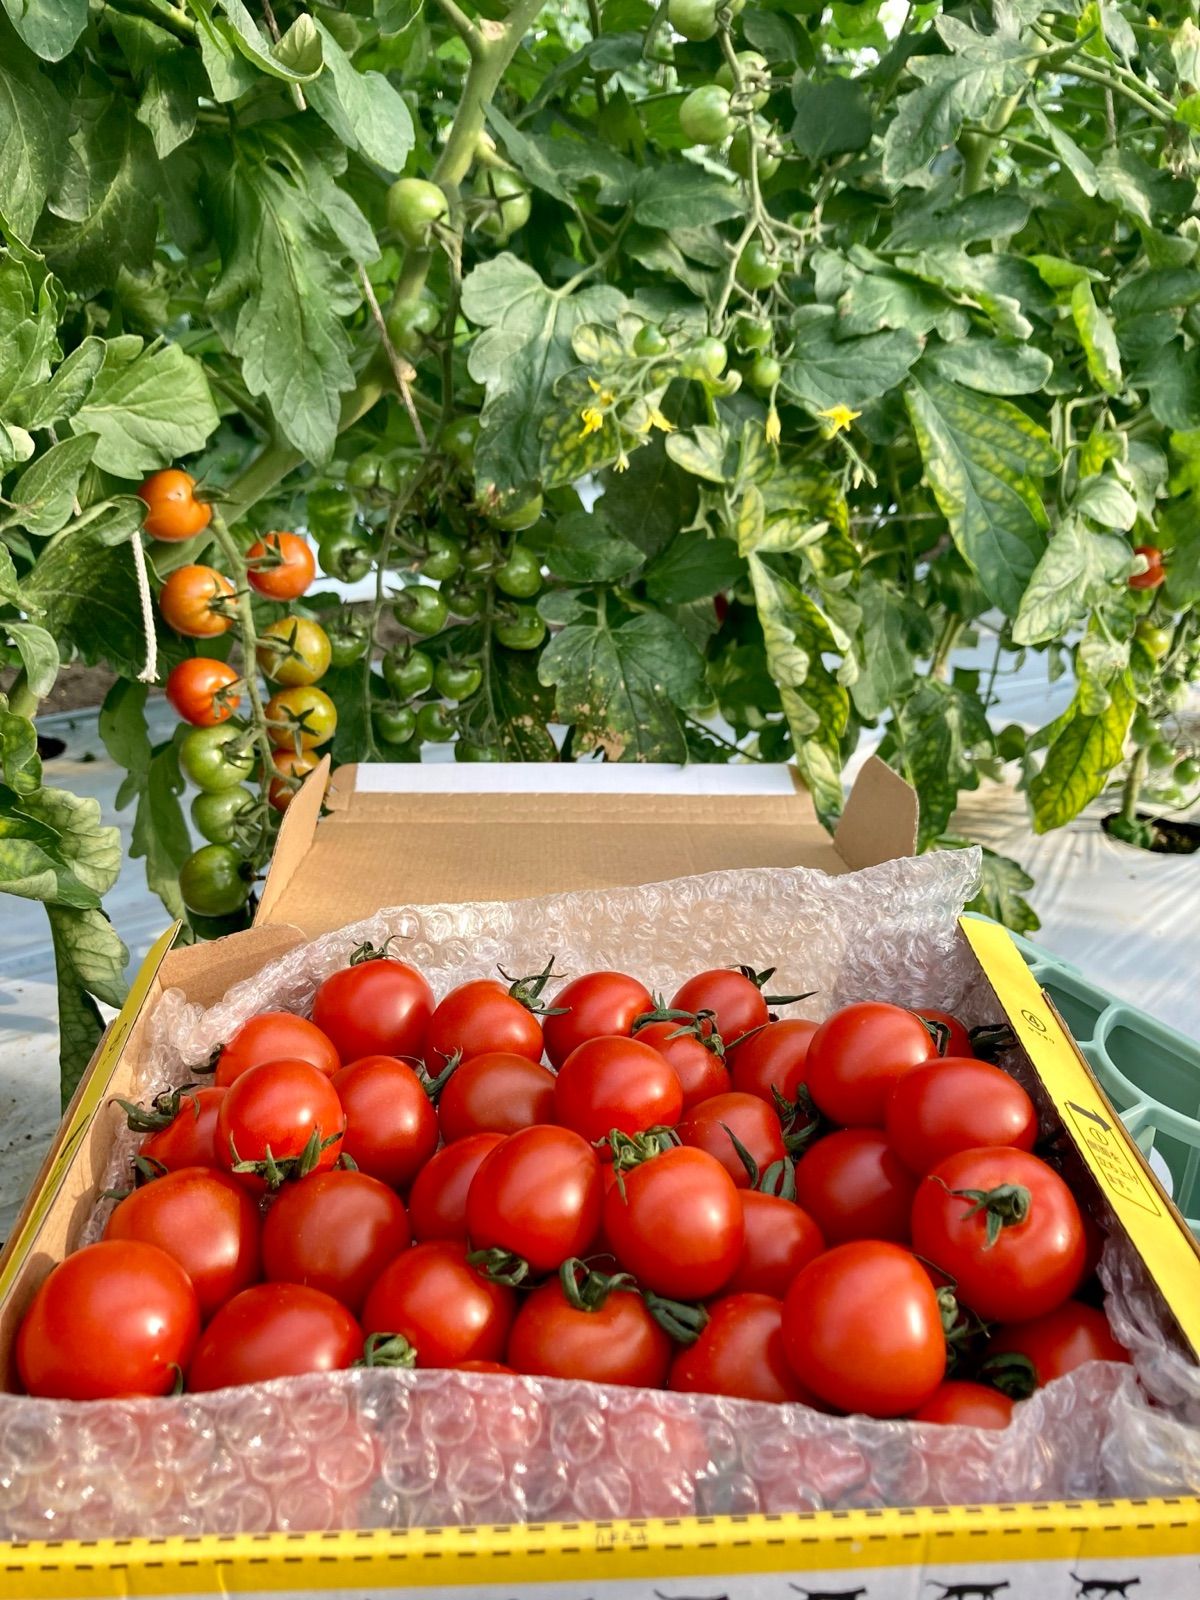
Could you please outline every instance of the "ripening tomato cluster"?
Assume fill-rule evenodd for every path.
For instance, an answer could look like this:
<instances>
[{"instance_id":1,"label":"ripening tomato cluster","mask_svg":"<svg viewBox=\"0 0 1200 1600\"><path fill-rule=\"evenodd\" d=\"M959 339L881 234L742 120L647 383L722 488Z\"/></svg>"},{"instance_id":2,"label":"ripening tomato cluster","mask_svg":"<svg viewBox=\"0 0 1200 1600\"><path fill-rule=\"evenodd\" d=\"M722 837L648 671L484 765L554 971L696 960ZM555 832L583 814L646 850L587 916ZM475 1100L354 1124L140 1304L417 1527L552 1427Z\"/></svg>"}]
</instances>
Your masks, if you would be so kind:
<instances>
[{"instance_id":1,"label":"ripening tomato cluster","mask_svg":"<svg viewBox=\"0 0 1200 1600\"><path fill-rule=\"evenodd\" d=\"M609 970L577 977L544 1002L553 967L517 982L471 980L436 998L414 967L366 945L317 989L310 1019L274 1011L247 1020L215 1057L212 1086L186 1085L131 1119L149 1133L136 1162L145 1180L115 1207L104 1240L66 1258L39 1289L18 1335L18 1370L31 1394L71 1398L211 1389L363 1363L511 1372L813 1405L825 1410L1004 1427L1018 1395L1093 1358L1126 1359L1099 1309L1076 1296L1093 1268L1098 1237L1060 1176L1032 1152L1039 1128L1031 1100L1015 1079L973 1053L972 1039L954 1018L875 1002L847 1005L819 1025L772 1011L801 997L764 995L771 974L733 967L696 974L665 1004L634 977Z\"/></svg>"}]
</instances>

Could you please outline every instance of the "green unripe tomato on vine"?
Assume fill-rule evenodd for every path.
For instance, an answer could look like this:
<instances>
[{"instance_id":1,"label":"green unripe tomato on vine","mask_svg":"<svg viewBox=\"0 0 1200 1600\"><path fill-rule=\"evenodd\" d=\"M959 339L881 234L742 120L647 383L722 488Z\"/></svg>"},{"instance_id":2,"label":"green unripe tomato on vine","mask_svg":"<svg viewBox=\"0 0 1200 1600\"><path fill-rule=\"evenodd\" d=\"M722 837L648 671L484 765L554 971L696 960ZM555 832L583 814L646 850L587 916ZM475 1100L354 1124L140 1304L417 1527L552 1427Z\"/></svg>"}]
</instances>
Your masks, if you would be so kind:
<instances>
[{"instance_id":1,"label":"green unripe tomato on vine","mask_svg":"<svg viewBox=\"0 0 1200 1600\"><path fill-rule=\"evenodd\" d=\"M762 118L756 118L754 124L756 138L758 146L757 171L759 180L765 182L777 172L780 164L780 156L763 146L771 131L769 125ZM744 125L735 134L729 148L728 159L731 169L740 177L748 179L750 175L750 132Z\"/></svg>"},{"instance_id":2,"label":"green unripe tomato on vine","mask_svg":"<svg viewBox=\"0 0 1200 1600\"><path fill-rule=\"evenodd\" d=\"M358 490L377 490L386 494L397 494L407 472L399 463L375 451L365 451L347 465L346 476L347 483Z\"/></svg>"},{"instance_id":3,"label":"green unripe tomato on vine","mask_svg":"<svg viewBox=\"0 0 1200 1600\"><path fill-rule=\"evenodd\" d=\"M223 916L238 910L249 897L252 870L237 852L228 844L209 843L199 848L182 865L179 876L180 891L185 905L189 910L204 916Z\"/></svg>"},{"instance_id":4,"label":"green unripe tomato on vine","mask_svg":"<svg viewBox=\"0 0 1200 1600\"><path fill-rule=\"evenodd\" d=\"M656 324L646 323L638 331L633 340L634 354L644 358L657 357L666 354L670 348L669 341Z\"/></svg>"},{"instance_id":5,"label":"green unripe tomato on vine","mask_svg":"<svg viewBox=\"0 0 1200 1600\"><path fill-rule=\"evenodd\" d=\"M452 578L462 567L462 547L458 540L433 529L425 535L424 543L427 553L420 561L422 575L440 582Z\"/></svg>"},{"instance_id":6,"label":"green unripe tomato on vine","mask_svg":"<svg viewBox=\"0 0 1200 1600\"><path fill-rule=\"evenodd\" d=\"M734 120L730 107L729 91L716 84L709 84L693 90L679 106L679 122L683 135L691 145L715 145L723 142L733 130Z\"/></svg>"},{"instance_id":7,"label":"green unripe tomato on vine","mask_svg":"<svg viewBox=\"0 0 1200 1600\"><path fill-rule=\"evenodd\" d=\"M443 660L437 666L435 673L435 688L444 699L458 702L468 699L478 691L482 682L482 669L477 663Z\"/></svg>"},{"instance_id":8,"label":"green unripe tomato on vine","mask_svg":"<svg viewBox=\"0 0 1200 1600\"><path fill-rule=\"evenodd\" d=\"M769 97L769 88L756 86L770 78L770 68L766 58L757 51L750 50L737 53L736 57L743 86L743 92L746 101L753 110L761 109ZM729 63L725 62L716 75L716 83L732 94L734 90L733 73Z\"/></svg>"},{"instance_id":9,"label":"green unripe tomato on vine","mask_svg":"<svg viewBox=\"0 0 1200 1600\"><path fill-rule=\"evenodd\" d=\"M352 529L343 533L339 533L318 539L318 556L321 568L327 575L347 583L354 583L365 577L371 571L373 560L371 548L361 533Z\"/></svg>"},{"instance_id":10,"label":"green unripe tomato on vine","mask_svg":"<svg viewBox=\"0 0 1200 1600\"><path fill-rule=\"evenodd\" d=\"M411 699L428 691L433 686L435 671L433 660L425 653L417 648L406 651L389 651L383 658L381 666L384 679L392 693L404 700Z\"/></svg>"},{"instance_id":11,"label":"green unripe tomato on vine","mask_svg":"<svg viewBox=\"0 0 1200 1600\"><path fill-rule=\"evenodd\" d=\"M402 300L390 309L385 318L388 338L394 350L410 358L419 355L426 347L427 337L435 331L441 319L440 310L432 300L422 298Z\"/></svg>"},{"instance_id":12,"label":"green unripe tomato on vine","mask_svg":"<svg viewBox=\"0 0 1200 1600\"><path fill-rule=\"evenodd\" d=\"M684 377L698 381L716 381L720 378L726 367L728 356L726 347L722 341L709 335L692 344L683 354L680 371Z\"/></svg>"},{"instance_id":13,"label":"green unripe tomato on vine","mask_svg":"<svg viewBox=\"0 0 1200 1600\"><path fill-rule=\"evenodd\" d=\"M480 429L479 417L474 415L463 415L448 423L441 436L441 447L461 468L469 468L473 460L474 452Z\"/></svg>"},{"instance_id":14,"label":"green unripe tomato on vine","mask_svg":"<svg viewBox=\"0 0 1200 1600\"><path fill-rule=\"evenodd\" d=\"M181 740L178 755L180 767L184 774L197 788L210 794L234 788L253 775L256 763L255 755L246 745L246 728L226 723L209 727L192 727Z\"/></svg>"},{"instance_id":15,"label":"green unripe tomato on vine","mask_svg":"<svg viewBox=\"0 0 1200 1600\"><path fill-rule=\"evenodd\" d=\"M1190 789L1200 782L1200 761L1193 757L1186 757L1178 762L1174 770L1175 781L1183 788Z\"/></svg>"},{"instance_id":16,"label":"green unripe tomato on vine","mask_svg":"<svg viewBox=\"0 0 1200 1600\"><path fill-rule=\"evenodd\" d=\"M523 531L533 526L541 516L543 508L543 497L539 492L530 496L504 499L499 505L485 513L491 525L503 532L514 533Z\"/></svg>"},{"instance_id":17,"label":"green unripe tomato on vine","mask_svg":"<svg viewBox=\"0 0 1200 1600\"><path fill-rule=\"evenodd\" d=\"M517 605L512 616L498 620L495 627L496 638L503 645L513 650L528 651L536 649L544 640L546 633L545 623L533 606Z\"/></svg>"},{"instance_id":18,"label":"green unripe tomato on vine","mask_svg":"<svg viewBox=\"0 0 1200 1600\"><path fill-rule=\"evenodd\" d=\"M386 744L403 745L412 739L417 727L417 713L408 705L384 705L373 708L372 715L373 727L378 737Z\"/></svg>"},{"instance_id":19,"label":"green unripe tomato on vine","mask_svg":"<svg viewBox=\"0 0 1200 1600\"><path fill-rule=\"evenodd\" d=\"M503 761L504 751L500 745L461 738L455 744L455 760L462 762L484 762Z\"/></svg>"},{"instance_id":20,"label":"green unripe tomato on vine","mask_svg":"<svg viewBox=\"0 0 1200 1600\"><path fill-rule=\"evenodd\" d=\"M425 250L431 245L433 225L448 213L447 197L438 185L423 179L404 177L393 183L388 192L386 206L388 224L411 250Z\"/></svg>"},{"instance_id":21,"label":"green unripe tomato on vine","mask_svg":"<svg viewBox=\"0 0 1200 1600\"><path fill-rule=\"evenodd\" d=\"M305 519L308 530L315 539L320 540L350 533L354 528L357 511L356 497L345 487L327 486L312 490L307 494Z\"/></svg>"},{"instance_id":22,"label":"green unripe tomato on vine","mask_svg":"<svg viewBox=\"0 0 1200 1600\"><path fill-rule=\"evenodd\" d=\"M370 645L370 633L365 627L349 619L330 624L327 630L330 647L331 666L336 669L351 666L362 659Z\"/></svg>"},{"instance_id":23,"label":"green unripe tomato on vine","mask_svg":"<svg viewBox=\"0 0 1200 1600\"><path fill-rule=\"evenodd\" d=\"M672 28L689 41L700 42L713 38L717 30L716 0L669 0L668 19Z\"/></svg>"},{"instance_id":24,"label":"green unripe tomato on vine","mask_svg":"<svg viewBox=\"0 0 1200 1600\"><path fill-rule=\"evenodd\" d=\"M398 623L413 633L425 636L436 634L445 626L448 615L447 603L439 591L423 585L413 585L402 590L393 605L393 613Z\"/></svg>"},{"instance_id":25,"label":"green unripe tomato on vine","mask_svg":"<svg viewBox=\"0 0 1200 1600\"><path fill-rule=\"evenodd\" d=\"M1172 746L1163 739L1159 739L1149 745L1147 753L1149 763L1152 769L1162 770L1175 765L1176 753Z\"/></svg>"},{"instance_id":26,"label":"green unripe tomato on vine","mask_svg":"<svg viewBox=\"0 0 1200 1600\"><path fill-rule=\"evenodd\" d=\"M754 237L744 248L735 268L736 279L744 287L753 291L763 290L772 286L781 275L781 264L775 256L769 254L760 239Z\"/></svg>"},{"instance_id":27,"label":"green unripe tomato on vine","mask_svg":"<svg viewBox=\"0 0 1200 1600\"><path fill-rule=\"evenodd\" d=\"M537 594L542 584L540 562L526 547L514 544L504 562L495 573L495 583L503 593L513 598L527 599Z\"/></svg>"},{"instance_id":28,"label":"green unripe tomato on vine","mask_svg":"<svg viewBox=\"0 0 1200 1600\"><path fill-rule=\"evenodd\" d=\"M1174 631L1168 627L1153 623L1146 619L1138 620L1135 630L1136 637L1148 654L1155 660L1161 660L1170 650Z\"/></svg>"},{"instance_id":29,"label":"green unripe tomato on vine","mask_svg":"<svg viewBox=\"0 0 1200 1600\"><path fill-rule=\"evenodd\" d=\"M247 824L255 806L255 797L247 788L239 786L218 791L202 791L193 798L191 805L192 822L203 838L210 843L229 844L233 842L239 828Z\"/></svg>"},{"instance_id":30,"label":"green unripe tomato on vine","mask_svg":"<svg viewBox=\"0 0 1200 1600\"><path fill-rule=\"evenodd\" d=\"M773 356L765 354L758 354L752 363L747 376L750 386L758 392L765 394L774 390L780 380L782 370L779 361Z\"/></svg>"},{"instance_id":31,"label":"green unripe tomato on vine","mask_svg":"<svg viewBox=\"0 0 1200 1600\"><path fill-rule=\"evenodd\" d=\"M735 328L735 343L742 352L769 350L773 342L773 328L769 322L743 315L738 318Z\"/></svg>"},{"instance_id":32,"label":"green unripe tomato on vine","mask_svg":"<svg viewBox=\"0 0 1200 1600\"><path fill-rule=\"evenodd\" d=\"M472 620L480 616L484 607L485 594L482 588L464 582L445 587L442 592L450 611L454 616L467 620Z\"/></svg>"},{"instance_id":33,"label":"green unripe tomato on vine","mask_svg":"<svg viewBox=\"0 0 1200 1600\"><path fill-rule=\"evenodd\" d=\"M477 171L472 187L478 203L473 207L475 229L497 244L503 244L528 221L532 209L529 187L518 174L504 168L484 167Z\"/></svg>"},{"instance_id":34,"label":"green unripe tomato on vine","mask_svg":"<svg viewBox=\"0 0 1200 1600\"><path fill-rule=\"evenodd\" d=\"M422 742L445 743L455 738L455 728L444 706L439 703L430 702L420 706L416 716L416 731Z\"/></svg>"}]
</instances>

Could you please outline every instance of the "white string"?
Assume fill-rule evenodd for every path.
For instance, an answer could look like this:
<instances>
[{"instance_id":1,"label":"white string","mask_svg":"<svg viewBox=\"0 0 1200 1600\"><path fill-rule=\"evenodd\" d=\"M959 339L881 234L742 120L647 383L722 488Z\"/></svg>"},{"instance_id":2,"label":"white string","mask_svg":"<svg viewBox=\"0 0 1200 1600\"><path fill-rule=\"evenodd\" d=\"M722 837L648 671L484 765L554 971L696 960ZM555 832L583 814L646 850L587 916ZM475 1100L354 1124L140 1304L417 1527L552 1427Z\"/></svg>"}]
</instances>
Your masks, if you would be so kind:
<instances>
[{"instance_id":1,"label":"white string","mask_svg":"<svg viewBox=\"0 0 1200 1600\"><path fill-rule=\"evenodd\" d=\"M146 661L144 667L137 680L149 684L157 682L158 673L157 662L158 648L153 614L152 599L145 556L140 531L134 531L131 539L142 618L143 629L146 641Z\"/></svg>"}]
</instances>

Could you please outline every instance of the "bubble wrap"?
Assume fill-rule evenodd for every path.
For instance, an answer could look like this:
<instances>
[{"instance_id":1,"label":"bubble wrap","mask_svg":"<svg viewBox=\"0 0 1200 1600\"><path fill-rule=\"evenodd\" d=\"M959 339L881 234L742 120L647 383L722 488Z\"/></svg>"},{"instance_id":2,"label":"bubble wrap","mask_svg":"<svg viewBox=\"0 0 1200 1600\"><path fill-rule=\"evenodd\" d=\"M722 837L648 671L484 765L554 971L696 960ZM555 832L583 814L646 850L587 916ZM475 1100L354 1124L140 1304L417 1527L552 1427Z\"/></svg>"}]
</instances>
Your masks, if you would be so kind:
<instances>
[{"instance_id":1,"label":"bubble wrap","mask_svg":"<svg viewBox=\"0 0 1200 1600\"><path fill-rule=\"evenodd\" d=\"M1200 1373L1166 1341L1136 1259L1110 1240L1102 1268L1114 1329L1136 1356L1136 1368L1095 1362L1037 1392L1003 1433L822 1415L807 1408L485 1374L361 1370L169 1400L69 1404L0 1395L0 1536L16 1539L248 1532L809 1510L1200 1492ZM957 935L955 920L978 873L978 852L964 850L891 863L836 879L804 869L724 872L631 889L564 894L533 901L394 909L311 942L270 964L205 1011L170 991L158 1003L134 1089L142 1097L182 1080L247 1017L268 1007L307 1012L317 984L364 938L394 937L393 951L421 966L438 994L470 977L538 971L551 953L565 976L607 966L635 972L666 995L704 965L777 965L776 988L817 992L798 1011L818 1018L854 999L877 997L953 1010L971 1025L996 1020L989 993ZM114 1149L107 1181L123 1177L136 1139L124 1134ZM89 1222L89 1239L103 1230L103 1207Z\"/></svg>"}]
</instances>

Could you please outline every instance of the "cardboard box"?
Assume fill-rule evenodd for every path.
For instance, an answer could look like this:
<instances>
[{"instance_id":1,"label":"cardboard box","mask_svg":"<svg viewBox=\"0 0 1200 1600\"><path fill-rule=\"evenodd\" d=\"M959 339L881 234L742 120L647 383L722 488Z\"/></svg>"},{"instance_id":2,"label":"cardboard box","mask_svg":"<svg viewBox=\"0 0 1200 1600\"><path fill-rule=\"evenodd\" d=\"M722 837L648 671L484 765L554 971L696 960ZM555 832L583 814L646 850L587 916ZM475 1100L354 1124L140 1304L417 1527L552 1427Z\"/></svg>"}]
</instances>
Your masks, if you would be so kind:
<instances>
[{"instance_id":1,"label":"cardboard box","mask_svg":"<svg viewBox=\"0 0 1200 1600\"><path fill-rule=\"evenodd\" d=\"M284 820L253 929L212 944L172 950L170 933L154 948L81 1084L0 1263L0 1370L5 1388L13 1387L12 1346L23 1312L46 1273L76 1244L92 1207L120 1114L110 1098L126 1092L153 1002L172 986L201 1006L306 939L391 905L526 897L561 890L651 882L720 868L804 865L839 874L912 853L916 829L916 797L890 769L873 759L863 769L832 839L785 767L665 769L633 766L341 768L328 785L326 762L308 780ZM555 1597L597 1592L684 1595L662 1577L696 1573L719 1580L721 1595L783 1594L765 1574L809 1575L806 1593L833 1593L837 1576L872 1569L870 1585L843 1583L839 1592L858 1599L917 1593L920 1567L969 1600L999 1582L1005 1600L1027 1594L1104 1596L1081 1566L1134 1555L1156 1575L1133 1599L1194 1594L1195 1555L1200 1554L1200 1500L1155 1501L693 1519L520 1528L303 1535L16 1546L0 1563L0 1595L340 1592L375 1594L496 1583L509 1595L548 1582ZM1181 1342L1200 1358L1200 1253L1003 929L967 921L963 930L1085 1163L1148 1266ZM1018 1562L1033 1588L995 1578L995 1561Z\"/></svg>"}]
</instances>

